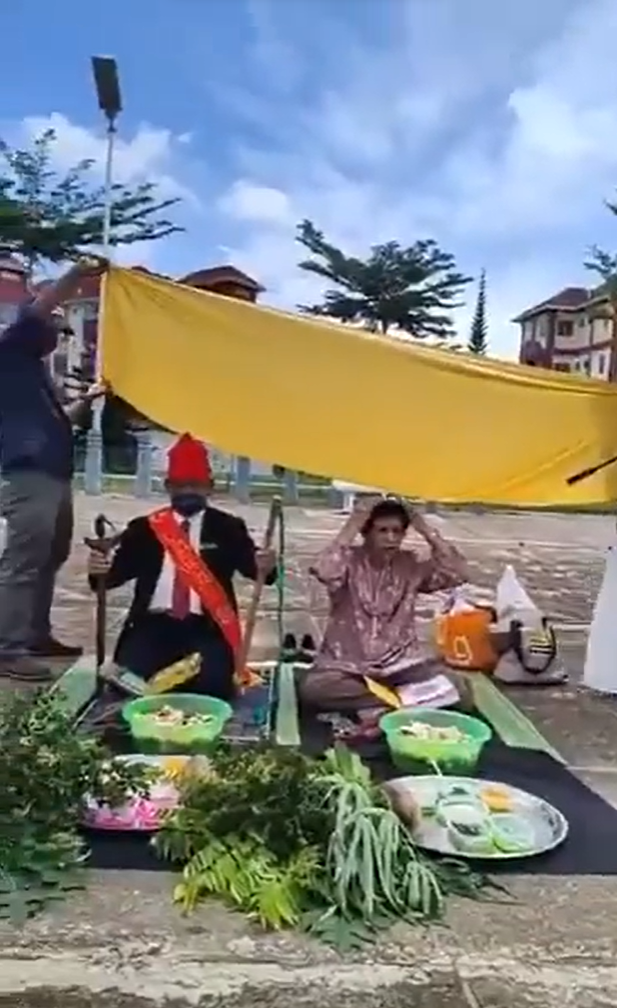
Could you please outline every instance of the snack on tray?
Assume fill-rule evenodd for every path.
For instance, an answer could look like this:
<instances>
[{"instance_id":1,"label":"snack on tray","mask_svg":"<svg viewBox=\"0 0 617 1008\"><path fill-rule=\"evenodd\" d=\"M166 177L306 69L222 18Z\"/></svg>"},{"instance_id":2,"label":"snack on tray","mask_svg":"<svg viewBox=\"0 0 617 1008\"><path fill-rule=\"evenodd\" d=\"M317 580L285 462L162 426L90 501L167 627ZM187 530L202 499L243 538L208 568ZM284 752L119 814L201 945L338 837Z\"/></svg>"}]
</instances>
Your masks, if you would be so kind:
<instances>
[{"instance_id":1,"label":"snack on tray","mask_svg":"<svg viewBox=\"0 0 617 1008\"><path fill-rule=\"evenodd\" d=\"M531 824L525 821L521 816L505 813L493 815L491 822L491 826L494 845L500 851L507 854L524 854L533 850L535 843L535 833Z\"/></svg>"},{"instance_id":2,"label":"snack on tray","mask_svg":"<svg viewBox=\"0 0 617 1008\"><path fill-rule=\"evenodd\" d=\"M447 786L437 795L434 808L437 820L442 826L447 826L449 810L453 807L469 807L484 812L484 808L473 783L467 784L463 782Z\"/></svg>"},{"instance_id":3,"label":"snack on tray","mask_svg":"<svg viewBox=\"0 0 617 1008\"><path fill-rule=\"evenodd\" d=\"M422 811L418 802L412 791L394 781L383 783L382 788L386 795L392 809L403 823L414 832L420 825L422 818Z\"/></svg>"},{"instance_id":4,"label":"snack on tray","mask_svg":"<svg viewBox=\"0 0 617 1008\"><path fill-rule=\"evenodd\" d=\"M490 812L499 813L507 813L512 811L513 803L512 798L507 788L497 785L489 785L480 789L480 796L483 803Z\"/></svg>"},{"instance_id":5,"label":"snack on tray","mask_svg":"<svg viewBox=\"0 0 617 1008\"><path fill-rule=\"evenodd\" d=\"M453 806L448 810L447 831L452 846L461 852L479 856L488 855L494 852L495 846L492 834L491 823L488 815L479 808L468 805L462 806Z\"/></svg>"}]
</instances>

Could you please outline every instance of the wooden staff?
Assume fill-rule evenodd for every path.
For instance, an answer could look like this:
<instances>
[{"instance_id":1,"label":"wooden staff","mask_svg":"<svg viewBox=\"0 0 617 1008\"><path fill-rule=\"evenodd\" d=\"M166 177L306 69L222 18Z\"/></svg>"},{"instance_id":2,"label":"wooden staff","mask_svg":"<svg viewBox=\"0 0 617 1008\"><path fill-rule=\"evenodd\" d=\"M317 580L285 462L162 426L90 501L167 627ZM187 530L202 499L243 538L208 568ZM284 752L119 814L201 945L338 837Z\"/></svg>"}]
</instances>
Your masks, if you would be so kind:
<instances>
[{"instance_id":1,"label":"wooden staff","mask_svg":"<svg viewBox=\"0 0 617 1008\"><path fill-rule=\"evenodd\" d=\"M256 622L258 609L267 575L265 571L259 570L255 582L251 600L247 609L243 634L236 661L236 681L241 683L245 680L247 663ZM271 549L276 524L281 512L281 501L280 497L274 497L271 504L262 547L263 551Z\"/></svg>"},{"instance_id":2,"label":"wooden staff","mask_svg":"<svg viewBox=\"0 0 617 1008\"><path fill-rule=\"evenodd\" d=\"M106 575L98 575L96 581L96 610L95 621L96 659L97 671L103 666L106 658L106 601L107 597L106 584ZM94 538L87 537L84 541L89 548L102 554L107 555L114 547L118 541L119 535L106 536L106 529L113 528L112 523L103 514L99 514L94 521Z\"/></svg>"}]
</instances>

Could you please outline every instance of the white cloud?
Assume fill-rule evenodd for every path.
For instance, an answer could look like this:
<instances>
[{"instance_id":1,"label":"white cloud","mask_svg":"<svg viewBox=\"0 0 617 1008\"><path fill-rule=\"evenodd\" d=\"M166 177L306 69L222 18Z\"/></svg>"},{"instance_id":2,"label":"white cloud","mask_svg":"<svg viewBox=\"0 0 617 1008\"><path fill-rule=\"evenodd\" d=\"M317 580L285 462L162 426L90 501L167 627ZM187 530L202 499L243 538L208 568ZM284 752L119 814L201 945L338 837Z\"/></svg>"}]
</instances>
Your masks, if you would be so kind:
<instances>
[{"instance_id":1,"label":"white cloud","mask_svg":"<svg viewBox=\"0 0 617 1008\"><path fill-rule=\"evenodd\" d=\"M485 235L507 228L510 233L536 231L541 227L569 228L588 218L617 179L617 149L609 139L617 133L617 66L610 45L617 32L617 10L610 0L589 0L571 14L560 37L538 52L531 82L515 87L507 99L508 130L502 147L492 154L477 151L472 145L457 152L450 172L459 176L458 194L460 205L457 227Z\"/></svg>"},{"instance_id":2,"label":"white cloud","mask_svg":"<svg viewBox=\"0 0 617 1008\"><path fill-rule=\"evenodd\" d=\"M289 199L286 194L277 189L266 186L255 185L245 180L241 179L235 182L230 189L219 201L219 209L224 213L241 221L261 222L275 226L279 225L288 227L293 224L295 219Z\"/></svg>"},{"instance_id":3,"label":"white cloud","mask_svg":"<svg viewBox=\"0 0 617 1008\"><path fill-rule=\"evenodd\" d=\"M149 182L156 184L158 200L179 199L194 217L202 212L202 203L194 189L184 184L178 177L187 166L187 149L192 142L192 133L175 134L170 130L141 124L133 134L128 136L120 129L114 143L113 181L130 185ZM108 145L104 130L95 131L73 122L61 113L55 112L47 116L28 116L7 134L13 145L28 144L47 130L53 130L57 139L52 148L53 167L61 173L69 170L81 161L88 160L93 162L93 180L97 185L103 182ZM143 264L155 269L163 269L170 240L177 241L174 237L163 242L141 242L119 247L113 253L120 264ZM171 210L169 215L182 224L183 205L178 212Z\"/></svg>"},{"instance_id":4,"label":"white cloud","mask_svg":"<svg viewBox=\"0 0 617 1008\"><path fill-rule=\"evenodd\" d=\"M178 197L194 203L198 201L195 194L174 177L173 170L177 144L186 145L190 142L190 134L173 135L170 130L152 127L144 124L128 139L120 132L115 139L113 169L115 180L122 183L133 183L145 180L156 182L162 198ZM53 130L57 136L53 150L54 164L60 170L68 170L81 160L90 160L94 162L93 169L101 180L104 173L108 144L104 131L96 132L71 121L61 113L55 112L46 117L31 116L24 119L20 129L23 139L30 140L48 130Z\"/></svg>"},{"instance_id":5,"label":"white cloud","mask_svg":"<svg viewBox=\"0 0 617 1008\"><path fill-rule=\"evenodd\" d=\"M393 6L399 19L386 46L348 31L345 45L321 18L319 30L323 52L338 56L338 72L314 74L309 91L291 93L287 107L257 96L251 107L251 138L236 146L237 178L220 199L219 208L236 226L243 220L246 228L231 253L235 262L264 281L272 301L288 305L312 299L320 284L296 270L301 251L294 242L290 219L312 218L333 242L357 253L390 238L406 242L431 235L456 254L463 270L475 274L487 267L495 350L509 354L516 351L516 333L508 322L518 311L563 285L584 282L584 247L594 241L611 243L611 220L601 203L617 181L617 149L611 141L617 130L617 62L614 58L617 12L614 0L546 0L543 6L528 0L505 10L487 0L401 1ZM288 25L286 38L279 22L277 44L294 45L300 62L309 40ZM259 146L254 139L259 119L271 142ZM464 339L472 305L457 317ZM252 11L268 10L266 0Z\"/></svg>"}]
</instances>

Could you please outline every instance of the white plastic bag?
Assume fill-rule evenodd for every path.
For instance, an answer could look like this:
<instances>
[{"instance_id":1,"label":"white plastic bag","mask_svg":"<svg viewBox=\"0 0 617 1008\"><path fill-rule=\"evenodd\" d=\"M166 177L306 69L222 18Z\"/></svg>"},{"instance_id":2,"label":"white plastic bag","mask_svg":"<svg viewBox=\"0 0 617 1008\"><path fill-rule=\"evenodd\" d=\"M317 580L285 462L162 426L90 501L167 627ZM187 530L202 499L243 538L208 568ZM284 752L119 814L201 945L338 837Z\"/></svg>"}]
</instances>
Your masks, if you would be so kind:
<instances>
[{"instance_id":1,"label":"white plastic bag","mask_svg":"<svg viewBox=\"0 0 617 1008\"><path fill-rule=\"evenodd\" d=\"M512 565L507 565L498 583L496 590L495 608L498 622L502 622L509 625L513 619L517 620L526 625L542 623L542 614L534 603L521 583Z\"/></svg>"},{"instance_id":2,"label":"white plastic bag","mask_svg":"<svg viewBox=\"0 0 617 1008\"><path fill-rule=\"evenodd\" d=\"M512 565L507 565L497 587L495 605L497 620L494 629L496 647L501 654L495 673L496 678L505 683L538 683L542 681L563 681L563 673L555 673L554 667L558 654L555 633L542 613L532 600L521 583Z\"/></svg>"},{"instance_id":3,"label":"white plastic bag","mask_svg":"<svg viewBox=\"0 0 617 1008\"><path fill-rule=\"evenodd\" d=\"M474 611L476 607L470 599L470 586L463 585L453 589L441 603L437 607L435 611L435 616L452 615L467 612Z\"/></svg>"},{"instance_id":4,"label":"white plastic bag","mask_svg":"<svg viewBox=\"0 0 617 1008\"><path fill-rule=\"evenodd\" d=\"M583 682L585 686L595 691L613 695L617 694L617 545L613 545L607 552L604 576L595 604L588 640L584 669Z\"/></svg>"}]
</instances>

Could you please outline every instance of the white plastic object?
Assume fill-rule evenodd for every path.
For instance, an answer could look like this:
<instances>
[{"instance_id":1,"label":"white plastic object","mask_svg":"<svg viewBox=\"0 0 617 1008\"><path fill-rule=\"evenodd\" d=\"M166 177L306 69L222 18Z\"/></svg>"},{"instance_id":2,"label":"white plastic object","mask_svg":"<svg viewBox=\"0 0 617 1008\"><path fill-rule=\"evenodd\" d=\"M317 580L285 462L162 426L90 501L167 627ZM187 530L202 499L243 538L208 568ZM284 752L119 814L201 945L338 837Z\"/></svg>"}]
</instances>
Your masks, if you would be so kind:
<instances>
[{"instance_id":1,"label":"white plastic object","mask_svg":"<svg viewBox=\"0 0 617 1008\"><path fill-rule=\"evenodd\" d=\"M514 618L521 621L525 625L532 624L542 617L535 603L531 599L521 583L512 565L507 565L499 581L496 589L495 608L498 622L504 621L508 622Z\"/></svg>"},{"instance_id":2,"label":"white plastic object","mask_svg":"<svg viewBox=\"0 0 617 1008\"><path fill-rule=\"evenodd\" d=\"M617 695L617 623L616 619L617 607L617 543L607 551L604 575L594 608L587 646L583 678L584 685L590 689L605 694Z\"/></svg>"},{"instance_id":3,"label":"white plastic object","mask_svg":"<svg viewBox=\"0 0 617 1008\"><path fill-rule=\"evenodd\" d=\"M340 480L332 480L332 487L343 495L342 511L345 513L350 513L354 510L356 496L359 494L380 494L381 492L365 486L355 484Z\"/></svg>"},{"instance_id":4,"label":"white plastic object","mask_svg":"<svg viewBox=\"0 0 617 1008\"><path fill-rule=\"evenodd\" d=\"M2 555L6 547L7 537L7 523L6 518L0 517L0 558Z\"/></svg>"},{"instance_id":5,"label":"white plastic object","mask_svg":"<svg viewBox=\"0 0 617 1008\"><path fill-rule=\"evenodd\" d=\"M474 611L475 607L468 597L469 587L464 585L454 589L451 598L451 604L448 611L451 615Z\"/></svg>"}]
</instances>

